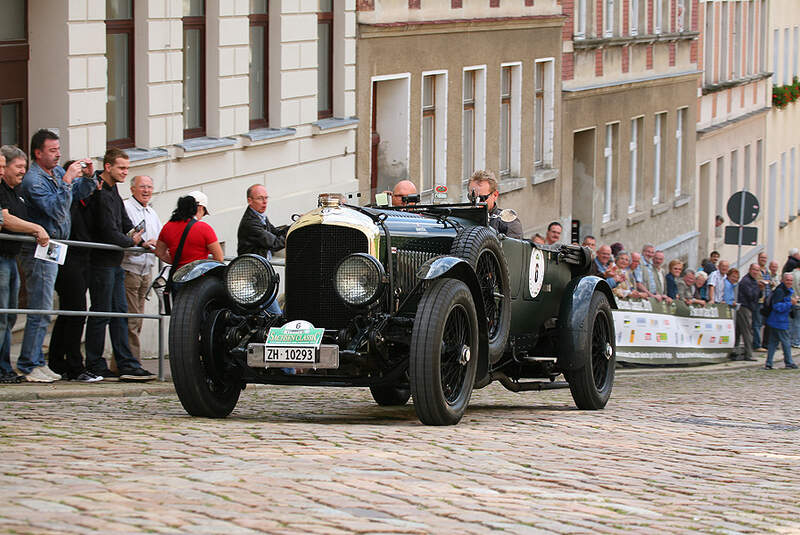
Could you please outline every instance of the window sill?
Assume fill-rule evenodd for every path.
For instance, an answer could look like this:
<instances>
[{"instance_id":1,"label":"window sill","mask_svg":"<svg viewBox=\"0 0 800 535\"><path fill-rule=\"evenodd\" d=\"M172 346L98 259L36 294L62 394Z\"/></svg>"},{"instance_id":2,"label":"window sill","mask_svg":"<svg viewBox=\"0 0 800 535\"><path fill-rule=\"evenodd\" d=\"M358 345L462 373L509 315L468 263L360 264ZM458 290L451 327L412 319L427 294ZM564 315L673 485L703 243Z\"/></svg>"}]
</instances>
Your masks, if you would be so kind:
<instances>
[{"instance_id":1,"label":"window sill","mask_svg":"<svg viewBox=\"0 0 800 535\"><path fill-rule=\"evenodd\" d=\"M786 221L780 221L779 224L779 228L782 229L788 225L788 222Z\"/></svg>"},{"instance_id":2,"label":"window sill","mask_svg":"<svg viewBox=\"0 0 800 535\"><path fill-rule=\"evenodd\" d=\"M236 140L232 138L222 138L200 137L186 140L183 143L175 145L180 149L177 158L203 155L221 151L236 145Z\"/></svg>"},{"instance_id":3,"label":"window sill","mask_svg":"<svg viewBox=\"0 0 800 535\"><path fill-rule=\"evenodd\" d=\"M651 211L651 217L654 217L663 213L670 209L670 202L663 202L652 206Z\"/></svg>"},{"instance_id":4,"label":"window sill","mask_svg":"<svg viewBox=\"0 0 800 535\"><path fill-rule=\"evenodd\" d=\"M246 146L261 145L275 141L279 141L294 136L297 131L293 128L283 128L279 129L271 128L260 128L249 131L241 136L244 138L243 145Z\"/></svg>"},{"instance_id":5,"label":"window sill","mask_svg":"<svg viewBox=\"0 0 800 535\"><path fill-rule=\"evenodd\" d=\"M771 72L763 72L734 79L706 85L702 86L702 95L704 95L743 85L768 78L773 75Z\"/></svg>"},{"instance_id":6,"label":"window sill","mask_svg":"<svg viewBox=\"0 0 800 535\"><path fill-rule=\"evenodd\" d=\"M797 217L796 215L790 215L789 218L789 222L793 222Z\"/></svg>"},{"instance_id":7,"label":"window sill","mask_svg":"<svg viewBox=\"0 0 800 535\"><path fill-rule=\"evenodd\" d=\"M689 204L691 197L692 196L684 194L679 196L673 201L673 208L676 208Z\"/></svg>"},{"instance_id":8,"label":"window sill","mask_svg":"<svg viewBox=\"0 0 800 535\"><path fill-rule=\"evenodd\" d=\"M622 229L625 223L621 220L616 220L618 221L613 221L602 225L600 231L601 236L607 235L618 231Z\"/></svg>"},{"instance_id":9,"label":"window sill","mask_svg":"<svg viewBox=\"0 0 800 535\"><path fill-rule=\"evenodd\" d=\"M533 177L531 179L531 184L536 185L544 183L555 180L561 175L559 169L555 169L547 167L542 167L535 169Z\"/></svg>"},{"instance_id":10,"label":"window sill","mask_svg":"<svg viewBox=\"0 0 800 535\"><path fill-rule=\"evenodd\" d=\"M128 155L131 162L137 162L145 160L164 159L168 158L169 154L167 150L162 148L151 149L133 148L124 150Z\"/></svg>"},{"instance_id":11,"label":"window sill","mask_svg":"<svg viewBox=\"0 0 800 535\"><path fill-rule=\"evenodd\" d=\"M627 216L627 226L632 226L639 223L643 222L647 217L646 212L642 211L638 211L640 212L635 212Z\"/></svg>"},{"instance_id":12,"label":"window sill","mask_svg":"<svg viewBox=\"0 0 800 535\"><path fill-rule=\"evenodd\" d=\"M351 117L349 118L332 118L322 119L312 123L313 130L312 135L324 134L354 129L358 126L360 120L356 117Z\"/></svg>"},{"instance_id":13,"label":"window sill","mask_svg":"<svg viewBox=\"0 0 800 535\"><path fill-rule=\"evenodd\" d=\"M524 189L527 181L523 178L517 177L506 177L498 180L498 188L501 194L509 193L515 191Z\"/></svg>"},{"instance_id":14,"label":"window sill","mask_svg":"<svg viewBox=\"0 0 800 535\"><path fill-rule=\"evenodd\" d=\"M575 50L587 50L610 47L631 45L636 44L652 44L656 42L671 42L683 40L694 40L698 38L700 34L696 31L683 31L685 32L666 33L629 36L596 37L580 39L573 37L573 46Z\"/></svg>"}]
</instances>

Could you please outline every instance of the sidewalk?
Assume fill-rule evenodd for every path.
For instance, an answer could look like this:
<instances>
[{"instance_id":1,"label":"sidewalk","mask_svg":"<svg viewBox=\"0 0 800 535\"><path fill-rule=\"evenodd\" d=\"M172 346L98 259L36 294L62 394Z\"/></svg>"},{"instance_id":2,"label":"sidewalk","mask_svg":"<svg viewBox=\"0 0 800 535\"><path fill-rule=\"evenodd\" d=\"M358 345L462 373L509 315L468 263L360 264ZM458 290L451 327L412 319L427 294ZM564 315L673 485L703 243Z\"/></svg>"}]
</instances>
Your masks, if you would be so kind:
<instances>
[{"instance_id":1,"label":"sidewalk","mask_svg":"<svg viewBox=\"0 0 800 535\"><path fill-rule=\"evenodd\" d=\"M72 398L117 397L157 396L174 395L174 388L171 381L168 362L165 362L165 382L154 381L142 383L122 382L115 379L90 384L62 381L47 384L39 383L23 383L12 385L0 385L0 402L65 399ZM686 367L632 367L628 368L618 367L615 374L619 377L649 375L715 373L729 373L743 369L763 367L767 353L755 353L756 361L731 361L715 364ZM157 373L158 360L154 359L145 359L142 366L154 373ZM776 369L771 373L781 373L782 356L776 355ZM800 350L794 350L793 355L800 358Z\"/></svg>"}]
</instances>

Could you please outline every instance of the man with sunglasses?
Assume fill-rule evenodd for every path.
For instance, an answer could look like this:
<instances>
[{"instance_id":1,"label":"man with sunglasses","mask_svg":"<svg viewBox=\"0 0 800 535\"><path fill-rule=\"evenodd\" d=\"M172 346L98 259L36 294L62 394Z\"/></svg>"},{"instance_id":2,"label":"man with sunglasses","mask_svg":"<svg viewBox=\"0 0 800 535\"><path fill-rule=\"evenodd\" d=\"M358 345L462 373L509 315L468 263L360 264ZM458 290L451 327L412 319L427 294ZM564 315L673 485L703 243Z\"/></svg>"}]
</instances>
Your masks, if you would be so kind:
<instances>
[{"instance_id":1,"label":"man with sunglasses","mask_svg":"<svg viewBox=\"0 0 800 535\"><path fill-rule=\"evenodd\" d=\"M496 201L499 196L498 184L495 175L490 171L482 170L478 170L470 177L470 181L468 187L469 192L475 194L480 202L485 202L489 213L489 225L498 232L512 238L523 239L523 231L521 222L515 213L511 221L505 221L501 216L502 210L497 206Z\"/></svg>"},{"instance_id":2,"label":"man with sunglasses","mask_svg":"<svg viewBox=\"0 0 800 535\"><path fill-rule=\"evenodd\" d=\"M398 182L393 189L391 202L392 206L406 206L410 204L416 204L415 202L408 200L409 196L413 196L417 194L417 189L413 182L407 180L403 180Z\"/></svg>"}]
</instances>

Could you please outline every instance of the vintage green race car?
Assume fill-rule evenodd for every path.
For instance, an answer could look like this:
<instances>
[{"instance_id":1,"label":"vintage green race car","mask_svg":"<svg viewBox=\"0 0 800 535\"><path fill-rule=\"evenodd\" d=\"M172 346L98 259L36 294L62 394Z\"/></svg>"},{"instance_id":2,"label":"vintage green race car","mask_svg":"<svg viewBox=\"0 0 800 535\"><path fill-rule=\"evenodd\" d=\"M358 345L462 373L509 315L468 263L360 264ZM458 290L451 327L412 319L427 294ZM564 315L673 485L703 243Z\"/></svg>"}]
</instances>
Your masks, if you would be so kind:
<instances>
[{"instance_id":1,"label":"vintage green race car","mask_svg":"<svg viewBox=\"0 0 800 535\"><path fill-rule=\"evenodd\" d=\"M537 245L498 234L489 224L488 212L484 204L420 205L402 208L375 208L340 205L337 196L322 196L319 208L296 218L286 236L284 315L269 314L266 307L277 297L278 277L269 261L259 255L242 255L226 265L212 261L197 261L178 270L174 279L183 285L174 302L169 335L170 368L177 393L186 411L194 416L225 417L233 410L246 383L368 387L379 405L403 405L412 395L417 416L425 424L448 425L460 422L474 388L483 388L495 380L514 392L569 387L576 405L583 410L604 408L613 387L616 348L611 308L617 308L609 285L600 278L587 275L591 259L590 250L573 245Z\"/></svg>"}]
</instances>

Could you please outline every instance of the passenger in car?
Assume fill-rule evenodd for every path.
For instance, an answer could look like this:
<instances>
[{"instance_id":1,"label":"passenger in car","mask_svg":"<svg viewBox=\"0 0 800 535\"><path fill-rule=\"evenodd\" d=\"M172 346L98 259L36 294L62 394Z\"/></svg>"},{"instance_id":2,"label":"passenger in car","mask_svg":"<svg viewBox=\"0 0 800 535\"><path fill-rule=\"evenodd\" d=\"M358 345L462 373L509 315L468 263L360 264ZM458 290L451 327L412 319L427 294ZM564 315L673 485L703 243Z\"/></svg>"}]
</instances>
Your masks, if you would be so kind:
<instances>
[{"instance_id":1,"label":"passenger in car","mask_svg":"<svg viewBox=\"0 0 800 535\"><path fill-rule=\"evenodd\" d=\"M471 177L468 187L468 191L476 195L480 202L485 202L489 213L489 225L498 232L510 237L519 239L523 239L523 230L521 222L513 211L503 211L497 206L496 201L499 196L499 190L497 180L495 176L491 171L483 170L478 170ZM510 212L511 217L507 216Z\"/></svg>"}]
</instances>

